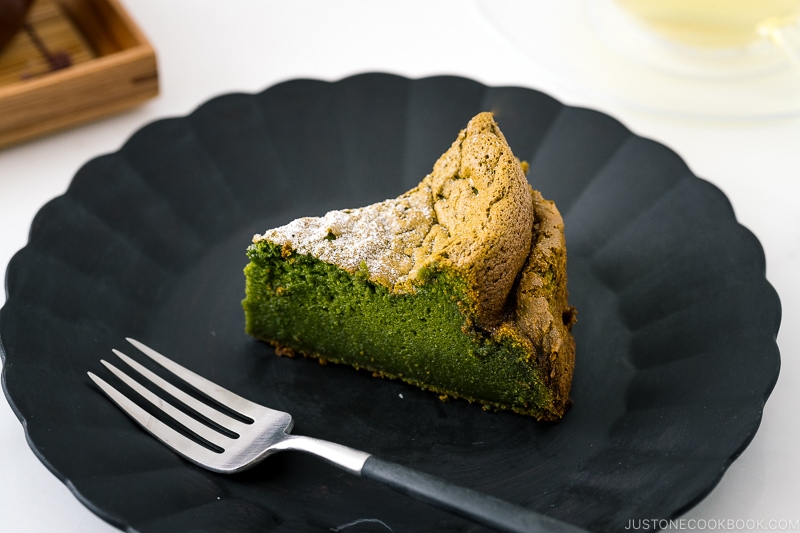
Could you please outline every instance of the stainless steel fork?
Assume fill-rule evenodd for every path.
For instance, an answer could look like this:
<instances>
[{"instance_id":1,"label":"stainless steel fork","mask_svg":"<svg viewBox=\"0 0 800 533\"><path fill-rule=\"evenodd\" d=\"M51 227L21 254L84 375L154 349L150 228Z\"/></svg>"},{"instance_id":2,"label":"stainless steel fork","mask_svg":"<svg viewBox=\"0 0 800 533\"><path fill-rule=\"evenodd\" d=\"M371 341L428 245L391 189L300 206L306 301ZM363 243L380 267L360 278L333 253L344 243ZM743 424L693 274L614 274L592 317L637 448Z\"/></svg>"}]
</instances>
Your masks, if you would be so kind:
<instances>
[{"instance_id":1,"label":"stainless steel fork","mask_svg":"<svg viewBox=\"0 0 800 533\"><path fill-rule=\"evenodd\" d=\"M193 463L218 473L235 473L253 466L274 453L286 450L294 450L313 454L349 472L386 485L403 494L500 531L517 532L545 531L552 532L581 532L579 528L490 496L465 488L453 485L435 477L378 458L370 454L345 446L318 439L290 434L293 423L291 415L252 402L205 379L138 341L128 338L130 343L161 366L180 378L203 395L243 417L247 422L228 415L178 388L118 350L112 351L132 369L167 393L175 400L226 430L222 432L178 409L105 360L100 360L108 369L146 400L199 438L195 440L177 431L151 414L91 371L88 375L101 390L129 416L159 440ZM201 445L202 440L212 446Z\"/></svg>"}]
</instances>

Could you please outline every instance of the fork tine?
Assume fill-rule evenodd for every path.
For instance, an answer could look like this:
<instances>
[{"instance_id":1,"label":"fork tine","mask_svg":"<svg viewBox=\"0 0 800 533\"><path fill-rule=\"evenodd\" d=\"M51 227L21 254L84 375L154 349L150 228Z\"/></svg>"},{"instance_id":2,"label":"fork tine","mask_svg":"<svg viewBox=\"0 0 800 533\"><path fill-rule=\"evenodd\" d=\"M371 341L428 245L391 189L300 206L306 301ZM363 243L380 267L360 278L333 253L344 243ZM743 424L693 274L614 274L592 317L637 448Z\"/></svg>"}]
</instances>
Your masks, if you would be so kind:
<instances>
[{"instance_id":1,"label":"fork tine","mask_svg":"<svg viewBox=\"0 0 800 533\"><path fill-rule=\"evenodd\" d=\"M210 398L243 415L255 419L266 410L274 411L263 406L250 401L189 370L142 343L132 338L126 338L126 340L157 363L182 379Z\"/></svg>"},{"instance_id":2,"label":"fork tine","mask_svg":"<svg viewBox=\"0 0 800 533\"><path fill-rule=\"evenodd\" d=\"M148 432L178 453L197 464L212 464L217 460L218 454L186 437L154 417L102 379L91 372L86 372L94 382L116 405Z\"/></svg>"},{"instance_id":3,"label":"fork tine","mask_svg":"<svg viewBox=\"0 0 800 533\"><path fill-rule=\"evenodd\" d=\"M229 438L210 427L179 410L172 405L144 387L124 372L105 360L101 360L102 365L103 364L125 383L153 405L184 426L184 427L212 444L225 448L219 441Z\"/></svg>"},{"instance_id":4,"label":"fork tine","mask_svg":"<svg viewBox=\"0 0 800 533\"><path fill-rule=\"evenodd\" d=\"M115 354L132 368L166 392L195 411L223 427L240 434L244 428L245 424L215 409L191 396L173 385L126 355L118 350L112 349Z\"/></svg>"}]
</instances>

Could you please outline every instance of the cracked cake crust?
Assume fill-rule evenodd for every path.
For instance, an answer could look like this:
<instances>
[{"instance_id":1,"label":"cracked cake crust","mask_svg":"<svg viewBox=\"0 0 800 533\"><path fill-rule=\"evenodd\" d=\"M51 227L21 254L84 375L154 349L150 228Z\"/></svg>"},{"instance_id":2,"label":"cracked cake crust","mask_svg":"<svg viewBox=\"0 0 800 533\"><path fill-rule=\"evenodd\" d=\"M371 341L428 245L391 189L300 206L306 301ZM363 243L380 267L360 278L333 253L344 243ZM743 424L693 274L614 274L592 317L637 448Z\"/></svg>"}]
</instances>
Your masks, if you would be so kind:
<instances>
[{"instance_id":1,"label":"cracked cake crust","mask_svg":"<svg viewBox=\"0 0 800 533\"><path fill-rule=\"evenodd\" d=\"M441 274L456 281L464 297L452 296L462 316L461 333L470 339L464 361L452 363L452 368L482 368L480 352L498 350L517 361L510 364L519 370L504 369L499 359L492 363L496 376L520 374L515 378L499 378L507 400L491 400L410 374L430 375L436 352L415 355L408 363L392 362L398 370L388 370L365 352L343 357L297 341L302 332L288 331L283 339L256 330L256 314L248 315L248 331L277 347L278 354L301 354L372 370L376 375L397 378L446 395L479 401L489 407L507 408L545 420L557 420L568 410L576 347L570 331L577 315L567 301L566 252L563 221L555 205L530 186L522 168L490 113L482 113L473 118L418 186L399 197L360 208L332 211L321 217L305 217L253 237L253 261L264 247L274 247L285 261L292 264L297 254L330 264L358 278L379 285L396 297L413 296ZM250 291L244 307L261 305L261 298ZM286 298L287 290L281 286L274 289L277 298ZM458 379L476 383L481 377L465 375ZM396 348L403 352L409 348L402 340ZM277 282L267 282L267 292ZM263 272L269 279L271 266Z\"/></svg>"},{"instance_id":2,"label":"cracked cake crust","mask_svg":"<svg viewBox=\"0 0 800 533\"><path fill-rule=\"evenodd\" d=\"M454 270L466 280L475 298L477 323L486 328L498 325L502 319L502 310L530 250L534 216L533 191L491 113L485 112L473 118L418 186L399 197L361 208L332 211L321 217L305 217L255 236L252 242L267 241L289 246L298 253L309 254L353 273L365 269L370 280L383 285L397 293L412 292L421 272L426 268L437 267Z\"/></svg>"}]
</instances>

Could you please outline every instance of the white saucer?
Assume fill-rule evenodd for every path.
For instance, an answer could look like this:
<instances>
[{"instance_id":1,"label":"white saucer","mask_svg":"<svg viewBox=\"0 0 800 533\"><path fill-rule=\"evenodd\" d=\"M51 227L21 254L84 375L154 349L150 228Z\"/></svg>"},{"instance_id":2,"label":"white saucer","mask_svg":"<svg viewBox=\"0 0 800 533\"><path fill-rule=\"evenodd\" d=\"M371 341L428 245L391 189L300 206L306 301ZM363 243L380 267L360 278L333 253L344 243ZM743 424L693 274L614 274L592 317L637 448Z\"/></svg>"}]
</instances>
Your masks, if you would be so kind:
<instances>
[{"instance_id":1,"label":"white saucer","mask_svg":"<svg viewBox=\"0 0 800 533\"><path fill-rule=\"evenodd\" d=\"M727 119L748 119L786 116L800 113L800 68L795 68L780 48L764 41L739 49L701 50L670 44L645 31L610 0L594 0L547 2L548 18L541 17L542 6L513 0L475 0L479 11L492 25L551 75L579 91L588 92L614 103L639 110L669 115Z\"/></svg>"}]
</instances>

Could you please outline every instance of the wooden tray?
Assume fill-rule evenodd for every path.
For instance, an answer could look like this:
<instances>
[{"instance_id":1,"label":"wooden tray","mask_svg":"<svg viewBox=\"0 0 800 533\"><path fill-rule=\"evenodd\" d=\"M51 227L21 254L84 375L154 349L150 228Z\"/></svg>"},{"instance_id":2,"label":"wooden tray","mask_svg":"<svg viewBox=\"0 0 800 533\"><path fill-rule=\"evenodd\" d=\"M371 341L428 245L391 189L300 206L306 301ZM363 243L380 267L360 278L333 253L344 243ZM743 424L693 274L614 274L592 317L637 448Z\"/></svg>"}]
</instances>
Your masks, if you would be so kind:
<instances>
[{"instance_id":1,"label":"wooden tray","mask_svg":"<svg viewBox=\"0 0 800 533\"><path fill-rule=\"evenodd\" d=\"M36 0L27 18L26 26L0 53L0 147L52 132L118 112L139 104L158 94L158 76L155 52L146 39L117 0Z\"/></svg>"}]
</instances>

